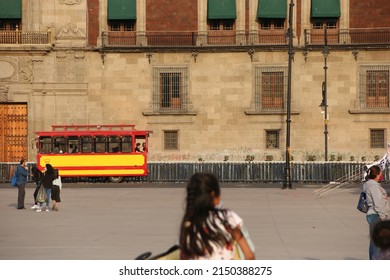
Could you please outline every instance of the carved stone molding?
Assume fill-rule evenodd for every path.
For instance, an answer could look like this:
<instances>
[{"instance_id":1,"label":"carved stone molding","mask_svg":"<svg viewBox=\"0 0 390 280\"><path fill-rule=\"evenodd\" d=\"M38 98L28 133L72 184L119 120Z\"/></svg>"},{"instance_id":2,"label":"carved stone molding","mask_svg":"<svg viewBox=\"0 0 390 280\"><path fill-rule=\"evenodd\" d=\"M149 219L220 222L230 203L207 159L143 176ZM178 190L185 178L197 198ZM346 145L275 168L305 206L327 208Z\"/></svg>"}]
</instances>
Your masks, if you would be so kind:
<instances>
[{"instance_id":1,"label":"carved stone molding","mask_svg":"<svg viewBox=\"0 0 390 280\"><path fill-rule=\"evenodd\" d=\"M81 51L68 50L66 51L58 51L56 57L57 60L56 67L57 82L84 82L85 73L84 68L85 70L85 54Z\"/></svg>"},{"instance_id":2,"label":"carved stone molding","mask_svg":"<svg viewBox=\"0 0 390 280\"><path fill-rule=\"evenodd\" d=\"M8 80L13 78L17 72L17 62L10 58L6 58L8 57L4 58L0 58L0 80Z\"/></svg>"},{"instance_id":3,"label":"carved stone molding","mask_svg":"<svg viewBox=\"0 0 390 280\"><path fill-rule=\"evenodd\" d=\"M356 49L352 51L352 54L356 62L358 59L359 51L360 50Z\"/></svg>"},{"instance_id":4,"label":"carved stone molding","mask_svg":"<svg viewBox=\"0 0 390 280\"><path fill-rule=\"evenodd\" d=\"M9 89L7 85L0 85L0 102L7 102L8 100L8 93Z\"/></svg>"},{"instance_id":5,"label":"carved stone molding","mask_svg":"<svg viewBox=\"0 0 390 280\"><path fill-rule=\"evenodd\" d=\"M20 59L19 64L19 77L20 81L25 82L32 82L33 80L33 60L31 59Z\"/></svg>"},{"instance_id":6,"label":"carved stone molding","mask_svg":"<svg viewBox=\"0 0 390 280\"><path fill-rule=\"evenodd\" d=\"M59 0L60 5L61 4L72 5L76 4L80 4L82 0Z\"/></svg>"},{"instance_id":7,"label":"carved stone molding","mask_svg":"<svg viewBox=\"0 0 390 280\"><path fill-rule=\"evenodd\" d=\"M71 23L68 23L59 33L57 36L57 39L85 39L85 33L78 29L78 28L75 24Z\"/></svg>"},{"instance_id":8,"label":"carved stone molding","mask_svg":"<svg viewBox=\"0 0 390 280\"><path fill-rule=\"evenodd\" d=\"M197 58L199 54L199 52L195 51L193 51L191 55L195 63L196 63Z\"/></svg>"},{"instance_id":9,"label":"carved stone molding","mask_svg":"<svg viewBox=\"0 0 390 280\"><path fill-rule=\"evenodd\" d=\"M151 61L153 54L151 52L147 52L149 53L146 53L146 57L148 58L149 65L151 62Z\"/></svg>"},{"instance_id":10,"label":"carved stone molding","mask_svg":"<svg viewBox=\"0 0 390 280\"><path fill-rule=\"evenodd\" d=\"M251 62L253 62L253 57L255 53L255 51L252 47L251 49L247 50L247 52L250 58Z\"/></svg>"}]
</instances>

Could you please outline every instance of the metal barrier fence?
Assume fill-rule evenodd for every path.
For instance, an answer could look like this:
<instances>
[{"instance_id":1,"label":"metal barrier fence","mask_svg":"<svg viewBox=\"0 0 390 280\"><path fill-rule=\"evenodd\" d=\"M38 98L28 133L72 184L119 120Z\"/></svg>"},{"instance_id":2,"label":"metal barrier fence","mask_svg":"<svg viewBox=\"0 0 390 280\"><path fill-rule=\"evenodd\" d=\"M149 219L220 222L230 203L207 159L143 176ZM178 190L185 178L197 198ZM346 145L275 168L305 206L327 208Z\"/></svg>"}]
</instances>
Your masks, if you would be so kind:
<instances>
[{"instance_id":1,"label":"metal barrier fence","mask_svg":"<svg viewBox=\"0 0 390 280\"><path fill-rule=\"evenodd\" d=\"M221 182L284 182L285 162L191 162L187 163L179 162L165 162L163 163L149 163L150 175L140 180L154 182L182 182L186 181L196 172L210 172L216 175ZM292 181L302 183L321 183L335 181L343 177L350 177L352 181L356 180L356 170L363 170L364 163L355 163L329 162L325 163L313 162L292 163ZM129 181L139 180L135 178L129 178Z\"/></svg>"},{"instance_id":2,"label":"metal barrier fence","mask_svg":"<svg viewBox=\"0 0 390 280\"><path fill-rule=\"evenodd\" d=\"M216 175L221 182L283 182L284 178L285 162L148 162L149 174L145 177L130 177L126 178L126 182L186 182L195 172L210 172ZM294 162L291 167L292 175L292 181L296 183L321 183L337 181L341 178L353 181L360 181L363 177L363 170L366 163L336 162ZM0 163L0 181L4 183L9 182L13 174L18 163ZM390 170L386 168L385 177L389 181ZM30 170L36 163L28 163ZM100 181L93 179L85 179L91 181Z\"/></svg>"}]
</instances>

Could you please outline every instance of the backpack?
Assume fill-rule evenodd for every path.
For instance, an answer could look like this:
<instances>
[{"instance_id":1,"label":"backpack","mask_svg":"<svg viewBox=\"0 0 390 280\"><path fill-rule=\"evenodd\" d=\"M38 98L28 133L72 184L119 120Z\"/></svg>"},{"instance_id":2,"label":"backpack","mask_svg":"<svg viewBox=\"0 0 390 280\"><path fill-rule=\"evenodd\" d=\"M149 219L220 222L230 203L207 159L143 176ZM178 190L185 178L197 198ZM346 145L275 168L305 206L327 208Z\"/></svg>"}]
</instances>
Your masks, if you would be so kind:
<instances>
[{"instance_id":1,"label":"backpack","mask_svg":"<svg viewBox=\"0 0 390 280\"><path fill-rule=\"evenodd\" d=\"M17 169L11 180L11 185L12 187L16 187L17 185Z\"/></svg>"}]
</instances>

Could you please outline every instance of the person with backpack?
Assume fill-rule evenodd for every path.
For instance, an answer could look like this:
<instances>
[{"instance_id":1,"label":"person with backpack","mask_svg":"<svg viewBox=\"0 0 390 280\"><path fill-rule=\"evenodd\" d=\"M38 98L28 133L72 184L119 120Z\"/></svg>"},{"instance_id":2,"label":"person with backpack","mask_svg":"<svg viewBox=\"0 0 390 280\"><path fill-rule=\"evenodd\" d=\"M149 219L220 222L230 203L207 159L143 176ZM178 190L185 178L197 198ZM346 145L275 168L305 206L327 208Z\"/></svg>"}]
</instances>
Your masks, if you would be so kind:
<instances>
[{"instance_id":1,"label":"person with backpack","mask_svg":"<svg viewBox=\"0 0 390 280\"><path fill-rule=\"evenodd\" d=\"M389 204L386 191L381 185L380 183L383 179L383 175L380 166L374 165L368 169L364 184L363 185L363 191L366 192L366 196L368 208L366 215L366 219L369 225L370 239L369 252L369 256L370 260L374 258L374 256L378 254L378 249L375 245L372 240L372 236L373 230L375 226L378 222L390 219L390 211Z\"/></svg>"}]
</instances>

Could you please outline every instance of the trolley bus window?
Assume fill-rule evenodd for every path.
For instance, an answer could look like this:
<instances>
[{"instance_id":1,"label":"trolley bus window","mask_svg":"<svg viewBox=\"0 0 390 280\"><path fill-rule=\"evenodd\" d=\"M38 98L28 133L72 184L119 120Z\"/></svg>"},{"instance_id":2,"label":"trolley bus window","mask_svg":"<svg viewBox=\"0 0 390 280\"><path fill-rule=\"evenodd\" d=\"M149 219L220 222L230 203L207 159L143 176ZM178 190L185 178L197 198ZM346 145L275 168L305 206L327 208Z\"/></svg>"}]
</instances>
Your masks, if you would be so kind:
<instances>
[{"instance_id":1,"label":"trolley bus window","mask_svg":"<svg viewBox=\"0 0 390 280\"><path fill-rule=\"evenodd\" d=\"M98 153L102 153L106 152L106 137L104 136L95 136L94 140L95 148L95 152Z\"/></svg>"},{"instance_id":2,"label":"trolley bus window","mask_svg":"<svg viewBox=\"0 0 390 280\"><path fill-rule=\"evenodd\" d=\"M64 137L55 137L54 140L54 148L53 152L56 153L64 153L62 152L66 151L66 138Z\"/></svg>"},{"instance_id":3,"label":"trolley bus window","mask_svg":"<svg viewBox=\"0 0 390 280\"><path fill-rule=\"evenodd\" d=\"M144 136L136 136L135 141L136 143L140 143L140 144L139 148L141 152L147 152L146 141L146 137Z\"/></svg>"},{"instance_id":4,"label":"trolley bus window","mask_svg":"<svg viewBox=\"0 0 390 280\"><path fill-rule=\"evenodd\" d=\"M124 152L131 152L132 150L132 137L130 136L122 136L121 139L121 151Z\"/></svg>"},{"instance_id":5,"label":"trolley bus window","mask_svg":"<svg viewBox=\"0 0 390 280\"><path fill-rule=\"evenodd\" d=\"M119 137L117 136L109 136L108 139L108 152L113 153L119 152Z\"/></svg>"},{"instance_id":6,"label":"trolley bus window","mask_svg":"<svg viewBox=\"0 0 390 280\"><path fill-rule=\"evenodd\" d=\"M53 152L52 151L52 138L50 137L40 137L39 140L39 153L45 154Z\"/></svg>"},{"instance_id":7,"label":"trolley bus window","mask_svg":"<svg viewBox=\"0 0 390 280\"><path fill-rule=\"evenodd\" d=\"M83 136L85 137L81 137L81 152L84 153L91 153L92 151L92 137L90 136Z\"/></svg>"},{"instance_id":8,"label":"trolley bus window","mask_svg":"<svg viewBox=\"0 0 390 280\"><path fill-rule=\"evenodd\" d=\"M74 153L79 152L79 140L78 136L68 136L68 147L69 145L68 152L70 153Z\"/></svg>"}]
</instances>

